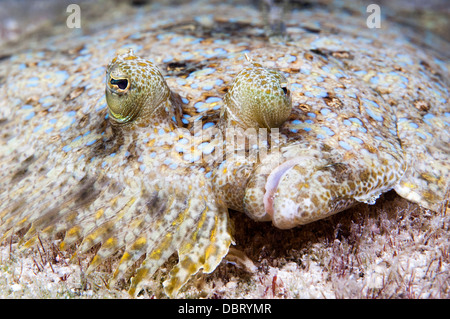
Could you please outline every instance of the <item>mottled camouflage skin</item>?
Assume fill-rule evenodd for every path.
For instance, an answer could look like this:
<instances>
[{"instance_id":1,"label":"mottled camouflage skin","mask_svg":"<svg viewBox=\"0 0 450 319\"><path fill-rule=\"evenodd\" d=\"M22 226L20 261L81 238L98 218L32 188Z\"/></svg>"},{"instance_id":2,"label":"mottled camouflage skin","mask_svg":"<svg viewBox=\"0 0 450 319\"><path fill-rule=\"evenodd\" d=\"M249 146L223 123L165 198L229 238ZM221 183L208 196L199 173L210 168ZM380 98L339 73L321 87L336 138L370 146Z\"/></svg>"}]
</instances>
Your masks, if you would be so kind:
<instances>
[{"instance_id":1,"label":"mottled camouflage skin","mask_svg":"<svg viewBox=\"0 0 450 319\"><path fill-rule=\"evenodd\" d=\"M267 39L259 10L252 7L215 4L195 7L188 5L177 8L184 14L174 15L172 7L151 7L105 31L100 29L85 38L60 33L33 47L32 51L18 51L0 62L1 74L9 74L1 83L0 118L1 131L0 158L0 231L5 238L21 229L29 229L22 239L29 247L37 240L65 231L62 248L82 240L77 252L82 253L97 244L102 244L88 271L121 248L125 250L113 282L145 253L146 259L132 279L130 292L135 295L161 264L177 250L179 262L164 285L170 297L198 270L212 272L226 254L232 241L227 208L242 211L256 220L271 220L276 227L287 228L313 221L341 211L357 202L373 203L380 194L394 188L398 194L429 209L440 211L448 198L449 152L448 62L438 59L432 52L406 41L393 24L380 30L368 29L363 16L328 11L326 7L293 11L287 20L284 38ZM256 147L249 142L236 151L226 149L233 128L240 138L245 137L245 129L268 128L274 138ZM248 104L245 98L265 94L264 79L277 88L275 94L282 103ZM106 91L128 91L130 100L104 96ZM247 105L260 115L245 117L235 110ZM233 86L233 80L247 73L249 84ZM276 76L254 77L255 69L261 67ZM282 106L292 104L290 115ZM266 115L275 120L261 121Z\"/></svg>"}]
</instances>

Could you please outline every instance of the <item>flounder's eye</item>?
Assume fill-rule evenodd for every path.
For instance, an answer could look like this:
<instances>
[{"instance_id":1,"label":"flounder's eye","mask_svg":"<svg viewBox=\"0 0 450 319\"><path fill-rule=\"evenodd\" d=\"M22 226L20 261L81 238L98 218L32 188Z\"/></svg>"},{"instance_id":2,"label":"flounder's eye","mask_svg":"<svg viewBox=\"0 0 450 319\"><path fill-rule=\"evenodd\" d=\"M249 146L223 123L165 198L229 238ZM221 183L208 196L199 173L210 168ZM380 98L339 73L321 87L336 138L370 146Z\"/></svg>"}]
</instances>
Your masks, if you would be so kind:
<instances>
[{"instance_id":1,"label":"flounder's eye","mask_svg":"<svg viewBox=\"0 0 450 319\"><path fill-rule=\"evenodd\" d=\"M110 80L110 84L112 88L116 89L118 93L124 93L128 90L130 85L130 81L127 80L129 79L122 79L124 78L118 79L111 78Z\"/></svg>"},{"instance_id":2,"label":"flounder's eye","mask_svg":"<svg viewBox=\"0 0 450 319\"><path fill-rule=\"evenodd\" d=\"M239 73L233 81L230 88L224 98L225 108L223 113L227 119L231 119L240 126L247 128L251 127L258 128L268 128L268 129L280 127L287 119L290 115L292 109L292 105L290 87L288 80L281 72L271 69L265 68L256 63L252 63L252 67L246 68Z\"/></svg>"}]
</instances>

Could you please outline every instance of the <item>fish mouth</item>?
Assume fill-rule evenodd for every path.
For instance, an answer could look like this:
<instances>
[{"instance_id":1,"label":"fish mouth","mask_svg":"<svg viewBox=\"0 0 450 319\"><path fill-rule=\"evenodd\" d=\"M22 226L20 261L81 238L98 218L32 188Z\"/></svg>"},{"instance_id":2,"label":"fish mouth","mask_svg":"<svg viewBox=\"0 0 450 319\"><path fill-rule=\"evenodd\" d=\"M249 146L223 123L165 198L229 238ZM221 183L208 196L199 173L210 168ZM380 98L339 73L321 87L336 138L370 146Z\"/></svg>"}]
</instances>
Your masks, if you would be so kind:
<instances>
[{"instance_id":1,"label":"fish mouth","mask_svg":"<svg viewBox=\"0 0 450 319\"><path fill-rule=\"evenodd\" d=\"M273 221L274 212L274 208L273 206L274 202L274 198L281 180L283 179L287 172L291 169L296 165L302 163L304 159L303 157L297 157L287 161L275 168L270 174L267 179L265 186L265 192L263 200L264 202L264 207L266 212L270 217Z\"/></svg>"}]
</instances>

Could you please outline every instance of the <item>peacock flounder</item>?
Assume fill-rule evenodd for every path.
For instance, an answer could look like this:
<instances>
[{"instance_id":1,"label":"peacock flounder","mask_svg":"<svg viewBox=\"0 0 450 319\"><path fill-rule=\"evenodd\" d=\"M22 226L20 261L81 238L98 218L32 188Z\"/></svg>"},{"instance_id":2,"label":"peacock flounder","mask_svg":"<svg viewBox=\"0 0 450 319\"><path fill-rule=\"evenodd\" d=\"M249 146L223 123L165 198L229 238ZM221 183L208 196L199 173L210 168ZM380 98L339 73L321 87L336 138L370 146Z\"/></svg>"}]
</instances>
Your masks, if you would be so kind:
<instances>
[{"instance_id":1,"label":"peacock flounder","mask_svg":"<svg viewBox=\"0 0 450 319\"><path fill-rule=\"evenodd\" d=\"M132 278L130 293L135 296L151 276L176 251L179 261L164 284L167 295L172 296L198 271L212 272L226 255L233 240L227 209L244 212L255 220L271 220L276 227L289 228L323 218L343 210L358 202L373 204L380 194L393 188L401 196L435 211L442 209L448 194L449 145L448 72L445 62L434 57L432 53L411 44L395 33L397 29L369 30L361 16L348 21L347 13L331 12L322 7L312 11L293 10L282 38L267 39L259 11L252 7L212 4L199 7L187 5L177 8L183 15L173 15L173 8L163 6L137 15L135 23L123 22L105 31L101 29L86 37L53 36L29 52L18 52L0 62L0 68L11 80L1 82L0 121L1 129L0 230L4 239L22 229L28 230L21 238L27 248L37 241L65 231L61 249L80 241L77 251L80 255L96 245L101 245L87 272L122 248L124 252L112 279L112 284L145 254L145 260ZM335 25L347 26L336 31L329 22L332 18ZM109 55L112 61L106 68L104 62Z\"/></svg>"}]
</instances>

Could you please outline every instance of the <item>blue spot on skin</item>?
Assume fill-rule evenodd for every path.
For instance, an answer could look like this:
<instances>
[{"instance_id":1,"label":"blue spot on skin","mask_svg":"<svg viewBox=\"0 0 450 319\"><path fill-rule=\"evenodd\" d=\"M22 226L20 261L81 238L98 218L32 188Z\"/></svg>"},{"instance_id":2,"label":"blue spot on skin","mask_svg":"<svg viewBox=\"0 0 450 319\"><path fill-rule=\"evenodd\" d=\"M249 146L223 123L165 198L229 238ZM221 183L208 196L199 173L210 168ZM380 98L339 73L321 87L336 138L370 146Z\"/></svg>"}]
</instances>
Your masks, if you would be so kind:
<instances>
[{"instance_id":1,"label":"blue spot on skin","mask_svg":"<svg viewBox=\"0 0 450 319\"><path fill-rule=\"evenodd\" d=\"M194 107L198 109L199 108L203 106L205 104L202 102L198 102L194 104Z\"/></svg>"},{"instance_id":2,"label":"blue spot on skin","mask_svg":"<svg viewBox=\"0 0 450 319\"><path fill-rule=\"evenodd\" d=\"M323 66L322 69L324 72L329 73L330 73L330 69L326 66Z\"/></svg>"},{"instance_id":3,"label":"blue spot on skin","mask_svg":"<svg viewBox=\"0 0 450 319\"><path fill-rule=\"evenodd\" d=\"M353 72L358 76L362 76L368 73L366 72L368 71L362 70L357 71Z\"/></svg>"},{"instance_id":4,"label":"blue spot on skin","mask_svg":"<svg viewBox=\"0 0 450 319\"><path fill-rule=\"evenodd\" d=\"M103 162L102 163L102 168L104 168L107 164L107 162L105 161Z\"/></svg>"},{"instance_id":5,"label":"blue spot on skin","mask_svg":"<svg viewBox=\"0 0 450 319\"><path fill-rule=\"evenodd\" d=\"M82 160L85 156L84 154L83 154L79 156L78 161Z\"/></svg>"},{"instance_id":6,"label":"blue spot on skin","mask_svg":"<svg viewBox=\"0 0 450 319\"><path fill-rule=\"evenodd\" d=\"M67 126L60 129L60 132L62 132L66 131L70 128L71 124L74 124L72 123L68 125Z\"/></svg>"},{"instance_id":7,"label":"blue spot on skin","mask_svg":"<svg viewBox=\"0 0 450 319\"><path fill-rule=\"evenodd\" d=\"M383 121L383 117L381 115L377 115L374 113L373 112L370 108L366 108L366 111L369 116L375 120L381 122Z\"/></svg>"},{"instance_id":8,"label":"blue spot on skin","mask_svg":"<svg viewBox=\"0 0 450 319\"><path fill-rule=\"evenodd\" d=\"M378 84L379 80L379 77L377 76L375 76L371 78L370 81L372 84Z\"/></svg>"},{"instance_id":9,"label":"blue spot on skin","mask_svg":"<svg viewBox=\"0 0 450 319\"><path fill-rule=\"evenodd\" d=\"M324 89L324 88L316 86L314 86L314 85L310 87L319 91L314 93L307 91L303 94L308 97L313 97L320 98L327 97L328 95L328 94Z\"/></svg>"},{"instance_id":10,"label":"blue spot on skin","mask_svg":"<svg viewBox=\"0 0 450 319\"><path fill-rule=\"evenodd\" d=\"M210 144L208 143L210 142L205 142L201 143L198 147L199 151L200 150L204 147Z\"/></svg>"},{"instance_id":11,"label":"blue spot on skin","mask_svg":"<svg viewBox=\"0 0 450 319\"><path fill-rule=\"evenodd\" d=\"M169 168L175 170L178 166L178 164L176 163L172 163L174 164L169 165Z\"/></svg>"},{"instance_id":12,"label":"blue spot on skin","mask_svg":"<svg viewBox=\"0 0 450 319\"><path fill-rule=\"evenodd\" d=\"M30 87L34 87L38 86L39 82L39 78L37 77L31 77L28 81L27 85L25 86Z\"/></svg>"},{"instance_id":13,"label":"blue spot on skin","mask_svg":"<svg viewBox=\"0 0 450 319\"><path fill-rule=\"evenodd\" d=\"M213 41L215 44L222 45L226 45L230 43L230 40L226 39L217 39Z\"/></svg>"},{"instance_id":14,"label":"blue spot on skin","mask_svg":"<svg viewBox=\"0 0 450 319\"><path fill-rule=\"evenodd\" d=\"M360 139L356 137L351 136L351 137L348 138L351 139L351 140L356 142L360 144L363 144L363 141Z\"/></svg>"},{"instance_id":15,"label":"blue spot on skin","mask_svg":"<svg viewBox=\"0 0 450 319\"><path fill-rule=\"evenodd\" d=\"M185 145L186 144L190 141L187 140L189 139L183 138L179 140L178 143Z\"/></svg>"},{"instance_id":16,"label":"blue spot on skin","mask_svg":"<svg viewBox=\"0 0 450 319\"><path fill-rule=\"evenodd\" d=\"M347 150L351 150L354 148L351 145L343 141L339 141L339 145L343 148Z\"/></svg>"},{"instance_id":17,"label":"blue spot on skin","mask_svg":"<svg viewBox=\"0 0 450 319\"><path fill-rule=\"evenodd\" d=\"M367 129L364 127L359 127L358 129L360 132L367 133Z\"/></svg>"},{"instance_id":18,"label":"blue spot on skin","mask_svg":"<svg viewBox=\"0 0 450 319\"><path fill-rule=\"evenodd\" d=\"M214 51L216 53L219 55L222 54L224 55L228 53L229 52L222 48L215 48Z\"/></svg>"},{"instance_id":19,"label":"blue spot on skin","mask_svg":"<svg viewBox=\"0 0 450 319\"><path fill-rule=\"evenodd\" d=\"M185 154L183 157L184 160L192 163L198 161L200 159L200 155L194 155L194 156L188 153L189 154Z\"/></svg>"},{"instance_id":20,"label":"blue spot on skin","mask_svg":"<svg viewBox=\"0 0 450 319\"><path fill-rule=\"evenodd\" d=\"M143 172L144 172L146 168L147 167L143 164L142 163L139 167L142 173Z\"/></svg>"},{"instance_id":21,"label":"blue spot on skin","mask_svg":"<svg viewBox=\"0 0 450 319\"><path fill-rule=\"evenodd\" d=\"M66 115L70 117L74 117L76 114L76 112L74 111L70 111L69 113L68 111Z\"/></svg>"},{"instance_id":22,"label":"blue spot on skin","mask_svg":"<svg viewBox=\"0 0 450 319\"><path fill-rule=\"evenodd\" d=\"M389 75L394 76L398 76L398 73L394 71L392 71L388 73Z\"/></svg>"},{"instance_id":23,"label":"blue spot on skin","mask_svg":"<svg viewBox=\"0 0 450 319\"><path fill-rule=\"evenodd\" d=\"M291 63L296 61L297 59L297 57L292 55L289 55L289 56L287 60L288 63Z\"/></svg>"},{"instance_id":24,"label":"blue spot on skin","mask_svg":"<svg viewBox=\"0 0 450 319\"><path fill-rule=\"evenodd\" d=\"M96 139L91 141L90 141L86 143L86 146L89 146L94 144L97 140Z\"/></svg>"},{"instance_id":25,"label":"blue spot on skin","mask_svg":"<svg viewBox=\"0 0 450 319\"><path fill-rule=\"evenodd\" d=\"M353 118L349 118L350 121L354 123L356 123L361 126L363 125L362 121L360 119L352 117Z\"/></svg>"},{"instance_id":26,"label":"blue spot on skin","mask_svg":"<svg viewBox=\"0 0 450 319\"><path fill-rule=\"evenodd\" d=\"M201 72L203 76L204 75L208 75L214 73L216 70L213 68L206 68L198 72Z\"/></svg>"},{"instance_id":27,"label":"blue spot on skin","mask_svg":"<svg viewBox=\"0 0 450 319\"><path fill-rule=\"evenodd\" d=\"M224 82L223 80L219 79L218 79L215 81L215 85L218 86L222 85Z\"/></svg>"},{"instance_id":28,"label":"blue spot on skin","mask_svg":"<svg viewBox=\"0 0 450 319\"><path fill-rule=\"evenodd\" d=\"M205 102L207 103L211 103L218 102L222 101L222 99L218 97L208 97Z\"/></svg>"},{"instance_id":29,"label":"blue spot on skin","mask_svg":"<svg viewBox=\"0 0 450 319\"><path fill-rule=\"evenodd\" d=\"M431 126L433 125L431 121L429 120L435 117L433 114L427 113L427 114L423 116L423 118L424 122Z\"/></svg>"},{"instance_id":30,"label":"blue spot on skin","mask_svg":"<svg viewBox=\"0 0 450 319\"><path fill-rule=\"evenodd\" d=\"M81 139L81 135L77 137L72 141L72 143L77 141Z\"/></svg>"},{"instance_id":31,"label":"blue spot on skin","mask_svg":"<svg viewBox=\"0 0 450 319\"><path fill-rule=\"evenodd\" d=\"M63 70L55 72L55 76L59 81L55 83L53 83L49 86L58 87L59 87L64 84L69 77L69 73L66 71Z\"/></svg>"},{"instance_id":32,"label":"blue spot on skin","mask_svg":"<svg viewBox=\"0 0 450 319\"><path fill-rule=\"evenodd\" d=\"M206 155L208 155L212 153L214 149L214 147L206 147L206 148L202 150L202 153Z\"/></svg>"},{"instance_id":33,"label":"blue spot on skin","mask_svg":"<svg viewBox=\"0 0 450 319\"><path fill-rule=\"evenodd\" d=\"M166 133L164 129L163 130L162 128L158 130L158 134L160 135L164 135Z\"/></svg>"},{"instance_id":34,"label":"blue spot on skin","mask_svg":"<svg viewBox=\"0 0 450 319\"><path fill-rule=\"evenodd\" d=\"M425 140L426 139L428 138L423 134L419 132L416 132L416 135Z\"/></svg>"},{"instance_id":35,"label":"blue spot on skin","mask_svg":"<svg viewBox=\"0 0 450 319\"><path fill-rule=\"evenodd\" d=\"M335 132L333 131L329 128L325 126L322 126L322 128L326 133L327 135L331 136L335 135Z\"/></svg>"},{"instance_id":36,"label":"blue spot on skin","mask_svg":"<svg viewBox=\"0 0 450 319\"><path fill-rule=\"evenodd\" d=\"M222 163L220 164L218 169L221 170L222 170L224 165L226 164L226 160L222 161L224 162L220 162Z\"/></svg>"},{"instance_id":37,"label":"blue spot on skin","mask_svg":"<svg viewBox=\"0 0 450 319\"><path fill-rule=\"evenodd\" d=\"M311 74L310 73L310 69L302 66L300 69L300 73L307 75Z\"/></svg>"},{"instance_id":38,"label":"blue spot on skin","mask_svg":"<svg viewBox=\"0 0 450 319\"><path fill-rule=\"evenodd\" d=\"M317 138L322 139L326 139L324 138L326 137L321 134L317 134Z\"/></svg>"},{"instance_id":39,"label":"blue spot on skin","mask_svg":"<svg viewBox=\"0 0 450 319\"><path fill-rule=\"evenodd\" d=\"M30 112L25 118L25 120L29 120L35 116L35 112Z\"/></svg>"},{"instance_id":40,"label":"blue spot on skin","mask_svg":"<svg viewBox=\"0 0 450 319\"><path fill-rule=\"evenodd\" d=\"M361 98L365 107L367 114L375 120L381 122L383 121L383 117L380 115L375 114L372 109L373 107L378 108L379 108L379 105L373 101L363 98Z\"/></svg>"},{"instance_id":41,"label":"blue spot on skin","mask_svg":"<svg viewBox=\"0 0 450 319\"><path fill-rule=\"evenodd\" d=\"M211 85L205 85L207 86L203 86L202 89L208 91L212 90L213 88L213 86Z\"/></svg>"},{"instance_id":42,"label":"blue spot on skin","mask_svg":"<svg viewBox=\"0 0 450 319\"><path fill-rule=\"evenodd\" d=\"M317 116L315 115L317 114L310 112L306 114L310 117L316 118L315 117Z\"/></svg>"},{"instance_id":43,"label":"blue spot on skin","mask_svg":"<svg viewBox=\"0 0 450 319\"><path fill-rule=\"evenodd\" d=\"M403 54L397 54L397 56L400 60L404 60L398 62L401 66L412 65L413 63L413 62L409 55Z\"/></svg>"},{"instance_id":44,"label":"blue spot on skin","mask_svg":"<svg viewBox=\"0 0 450 319\"><path fill-rule=\"evenodd\" d=\"M212 174L211 170L210 172L206 173L205 176L206 178L210 178Z\"/></svg>"},{"instance_id":45,"label":"blue spot on skin","mask_svg":"<svg viewBox=\"0 0 450 319\"><path fill-rule=\"evenodd\" d=\"M42 107L47 108L54 104L53 103L52 101L53 97L51 96L48 96L41 98L37 101L41 104Z\"/></svg>"},{"instance_id":46,"label":"blue spot on skin","mask_svg":"<svg viewBox=\"0 0 450 319\"><path fill-rule=\"evenodd\" d=\"M20 108L24 110L28 110L33 109L33 106L28 104L24 105Z\"/></svg>"},{"instance_id":47,"label":"blue spot on skin","mask_svg":"<svg viewBox=\"0 0 450 319\"><path fill-rule=\"evenodd\" d=\"M197 89L198 88L198 84L194 83L190 85L192 87L190 88Z\"/></svg>"},{"instance_id":48,"label":"blue spot on skin","mask_svg":"<svg viewBox=\"0 0 450 319\"><path fill-rule=\"evenodd\" d=\"M52 127L48 128L46 131L45 129L45 133L49 133L53 131L53 129L55 128Z\"/></svg>"},{"instance_id":49,"label":"blue spot on skin","mask_svg":"<svg viewBox=\"0 0 450 319\"><path fill-rule=\"evenodd\" d=\"M293 128L289 129L291 131L289 132L296 133L299 131L296 129L291 129Z\"/></svg>"},{"instance_id":50,"label":"blue spot on skin","mask_svg":"<svg viewBox=\"0 0 450 319\"><path fill-rule=\"evenodd\" d=\"M294 120L292 123L296 125L300 124L303 122L299 120Z\"/></svg>"},{"instance_id":51,"label":"blue spot on skin","mask_svg":"<svg viewBox=\"0 0 450 319\"><path fill-rule=\"evenodd\" d=\"M68 145L65 146L61 149L65 152L67 152L71 151L71 147Z\"/></svg>"},{"instance_id":52,"label":"blue spot on skin","mask_svg":"<svg viewBox=\"0 0 450 319\"><path fill-rule=\"evenodd\" d=\"M189 102L186 98L182 98L182 102L185 104L188 104Z\"/></svg>"},{"instance_id":53,"label":"blue spot on skin","mask_svg":"<svg viewBox=\"0 0 450 319\"><path fill-rule=\"evenodd\" d=\"M184 153L184 148L183 148L180 146L175 146L175 150L179 153Z\"/></svg>"},{"instance_id":54,"label":"blue spot on skin","mask_svg":"<svg viewBox=\"0 0 450 319\"><path fill-rule=\"evenodd\" d=\"M291 89L295 91L300 90L303 86L303 85L298 83L295 83L291 84Z\"/></svg>"},{"instance_id":55,"label":"blue spot on skin","mask_svg":"<svg viewBox=\"0 0 450 319\"><path fill-rule=\"evenodd\" d=\"M383 138L379 136L375 136L374 138L380 141L381 141L385 140Z\"/></svg>"},{"instance_id":56,"label":"blue spot on skin","mask_svg":"<svg viewBox=\"0 0 450 319\"><path fill-rule=\"evenodd\" d=\"M375 102L371 100L365 98L361 98L362 101L366 104L370 104L370 106L374 107L379 108L379 105Z\"/></svg>"},{"instance_id":57,"label":"blue spot on skin","mask_svg":"<svg viewBox=\"0 0 450 319\"><path fill-rule=\"evenodd\" d=\"M207 122L209 123L205 123L203 127L203 129L206 129L211 127L215 125L213 122Z\"/></svg>"},{"instance_id":58,"label":"blue spot on skin","mask_svg":"<svg viewBox=\"0 0 450 319\"><path fill-rule=\"evenodd\" d=\"M346 119L346 120L343 121L344 124L348 126L349 126L353 125L351 123L351 121L350 121Z\"/></svg>"},{"instance_id":59,"label":"blue spot on skin","mask_svg":"<svg viewBox=\"0 0 450 319\"><path fill-rule=\"evenodd\" d=\"M97 110L97 112L105 108L106 108L107 104L106 102L102 104L95 109L96 112Z\"/></svg>"},{"instance_id":60,"label":"blue spot on skin","mask_svg":"<svg viewBox=\"0 0 450 319\"><path fill-rule=\"evenodd\" d=\"M165 159L163 163L166 165L168 165L172 163L172 160L170 159Z\"/></svg>"},{"instance_id":61,"label":"blue spot on skin","mask_svg":"<svg viewBox=\"0 0 450 319\"><path fill-rule=\"evenodd\" d=\"M183 118L182 121L184 124L188 124L190 122L188 120Z\"/></svg>"},{"instance_id":62,"label":"blue spot on skin","mask_svg":"<svg viewBox=\"0 0 450 319\"><path fill-rule=\"evenodd\" d=\"M53 124L57 123L57 119L55 117L54 119L50 119L49 122L51 124Z\"/></svg>"},{"instance_id":63,"label":"blue spot on skin","mask_svg":"<svg viewBox=\"0 0 450 319\"><path fill-rule=\"evenodd\" d=\"M153 152L150 154L150 158L155 158L157 154L155 153L157 152Z\"/></svg>"},{"instance_id":64,"label":"blue spot on skin","mask_svg":"<svg viewBox=\"0 0 450 319\"><path fill-rule=\"evenodd\" d=\"M307 127L304 127L303 130L305 130L307 132L311 131L311 128Z\"/></svg>"},{"instance_id":65,"label":"blue spot on skin","mask_svg":"<svg viewBox=\"0 0 450 319\"><path fill-rule=\"evenodd\" d=\"M83 138L84 137L90 134L91 132L92 131L87 131L87 132L83 134Z\"/></svg>"},{"instance_id":66,"label":"blue spot on skin","mask_svg":"<svg viewBox=\"0 0 450 319\"><path fill-rule=\"evenodd\" d=\"M315 122L311 120L305 120L305 123L312 124Z\"/></svg>"},{"instance_id":67,"label":"blue spot on skin","mask_svg":"<svg viewBox=\"0 0 450 319\"><path fill-rule=\"evenodd\" d=\"M320 111L322 115L326 116L327 115L331 112L328 108L322 108L324 109L320 109L322 110Z\"/></svg>"},{"instance_id":68,"label":"blue spot on skin","mask_svg":"<svg viewBox=\"0 0 450 319\"><path fill-rule=\"evenodd\" d=\"M115 153L111 153L110 156L113 157L117 154Z\"/></svg>"},{"instance_id":69,"label":"blue spot on skin","mask_svg":"<svg viewBox=\"0 0 450 319\"><path fill-rule=\"evenodd\" d=\"M42 127L42 125L38 125L40 126L35 127L33 131L34 132L35 132L39 131Z\"/></svg>"},{"instance_id":70,"label":"blue spot on skin","mask_svg":"<svg viewBox=\"0 0 450 319\"><path fill-rule=\"evenodd\" d=\"M416 123L410 122L409 125L410 127L418 129L417 128L419 127Z\"/></svg>"}]
</instances>

